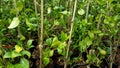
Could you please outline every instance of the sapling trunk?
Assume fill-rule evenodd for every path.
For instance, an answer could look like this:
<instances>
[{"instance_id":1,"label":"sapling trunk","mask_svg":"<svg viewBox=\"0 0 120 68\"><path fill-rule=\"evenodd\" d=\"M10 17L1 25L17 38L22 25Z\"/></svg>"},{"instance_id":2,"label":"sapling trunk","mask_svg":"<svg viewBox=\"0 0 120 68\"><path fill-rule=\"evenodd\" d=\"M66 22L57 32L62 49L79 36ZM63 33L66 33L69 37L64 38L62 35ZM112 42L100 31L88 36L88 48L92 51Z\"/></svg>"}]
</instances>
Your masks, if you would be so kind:
<instances>
[{"instance_id":1,"label":"sapling trunk","mask_svg":"<svg viewBox=\"0 0 120 68\"><path fill-rule=\"evenodd\" d=\"M43 3L44 0L41 0L41 23L40 27L41 25L41 30L38 30L42 32L39 34L40 38L39 36L40 41L39 39L40 44L39 45L40 57L40 68L43 68L44 67L42 63L42 55L43 49L42 51L43 45L43 28L44 16L44 8L43 10L44 3L43 5L44 1Z\"/></svg>"},{"instance_id":2,"label":"sapling trunk","mask_svg":"<svg viewBox=\"0 0 120 68\"><path fill-rule=\"evenodd\" d=\"M90 3L90 0L88 0L88 2L86 8L86 21L88 21L88 16Z\"/></svg>"},{"instance_id":3,"label":"sapling trunk","mask_svg":"<svg viewBox=\"0 0 120 68\"><path fill-rule=\"evenodd\" d=\"M68 58L69 51L72 40L71 41L72 34L74 23L75 14L76 12L77 0L75 0L74 9L73 16L71 21L72 23L71 24L70 37L68 43L67 49L66 52L65 61L64 68L67 68Z\"/></svg>"}]
</instances>

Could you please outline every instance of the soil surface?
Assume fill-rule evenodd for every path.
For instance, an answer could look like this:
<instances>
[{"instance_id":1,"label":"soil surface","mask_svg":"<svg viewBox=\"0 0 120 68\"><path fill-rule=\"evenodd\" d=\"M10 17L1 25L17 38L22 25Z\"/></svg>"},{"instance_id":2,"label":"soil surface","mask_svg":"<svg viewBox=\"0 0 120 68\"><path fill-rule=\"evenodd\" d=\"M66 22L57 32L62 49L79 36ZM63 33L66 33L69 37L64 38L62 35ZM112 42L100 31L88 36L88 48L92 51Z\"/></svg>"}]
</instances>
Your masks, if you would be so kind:
<instances>
[{"instance_id":1,"label":"soil surface","mask_svg":"<svg viewBox=\"0 0 120 68\"><path fill-rule=\"evenodd\" d=\"M60 60L61 55L60 55L56 53L54 53L54 54L51 58L50 63L45 67L43 68L65 68L63 67L64 65L64 61L62 60ZM30 50L32 54L32 57L30 59L30 68L39 68L39 51L38 46L36 46ZM115 58L113 65L113 68L120 68L120 45L117 49L117 50ZM79 65L77 65L73 67L68 66L68 68L87 68L87 64L85 64L84 62ZM102 66L100 68L109 68L109 66L105 59L103 59L103 61L100 66ZM100 67L98 67L94 65L90 65L90 68L98 68ZM36 45L35 43L34 45ZM76 53L78 52L74 52ZM78 54L76 54L76 55L77 55ZM85 58L85 55L84 56Z\"/></svg>"}]
</instances>

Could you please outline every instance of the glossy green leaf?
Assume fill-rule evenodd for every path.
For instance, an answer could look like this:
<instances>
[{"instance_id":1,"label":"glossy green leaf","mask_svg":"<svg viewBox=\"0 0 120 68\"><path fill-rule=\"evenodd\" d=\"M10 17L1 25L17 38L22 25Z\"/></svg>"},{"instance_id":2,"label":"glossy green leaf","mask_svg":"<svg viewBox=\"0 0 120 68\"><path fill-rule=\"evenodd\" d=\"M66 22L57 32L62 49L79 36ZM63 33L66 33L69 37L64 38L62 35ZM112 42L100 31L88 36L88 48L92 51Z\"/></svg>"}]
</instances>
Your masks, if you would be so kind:
<instances>
[{"instance_id":1,"label":"glossy green leaf","mask_svg":"<svg viewBox=\"0 0 120 68\"><path fill-rule=\"evenodd\" d=\"M17 68L25 68L24 64L17 63L19 64L15 64L14 67Z\"/></svg>"},{"instance_id":2,"label":"glossy green leaf","mask_svg":"<svg viewBox=\"0 0 120 68\"><path fill-rule=\"evenodd\" d=\"M94 33L93 33L89 31L88 34L91 39L95 38L94 37Z\"/></svg>"},{"instance_id":3,"label":"glossy green leaf","mask_svg":"<svg viewBox=\"0 0 120 68\"><path fill-rule=\"evenodd\" d=\"M52 57L54 53L54 50L50 50L49 52L49 56Z\"/></svg>"},{"instance_id":4,"label":"glossy green leaf","mask_svg":"<svg viewBox=\"0 0 120 68\"><path fill-rule=\"evenodd\" d=\"M68 40L67 34L63 32L61 34L61 41L63 42L67 40Z\"/></svg>"},{"instance_id":5,"label":"glossy green leaf","mask_svg":"<svg viewBox=\"0 0 120 68\"><path fill-rule=\"evenodd\" d=\"M85 13L86 12L82 9L78 10L78 12L79 15L84 15Z\"/></svg>"},{"instance_id":6,"label":"glossy green leaf","mask_svg":"<svg viewBox=\"0 0 120 68\"><path fill-rule=\"evenodd\" d=\"M22 51L22 47L18 46L20 45L15 45L15 51L19 53L20 52Z\"/></svg>"},{"instance_id":7,"label":"glossy green leaf","mask_svg":"<svg viewBox=\"0 0 120 68\"><path fill-rule=\"evenodd\" d=\"M21 56L21 54L14 51L10 52L6 52L4 56L2 57L5 58L13 58Z\"/></svg>"},{"instance_id":8,"label":"glossy green leaf","mask_svg":"<svg viewBox=\"0 0 120 68\"><path fill-rule=\"evenodd\" d=\"M32 45L33 40L31 39L30 38L27 42L27 45Z\"/></svg>"},{"instance_id":9,"label":"glossy green leaf","mask_svg":"<svg viewBox=\"0 0 120 68\"><path fill-rule=\"evenodd\" d=\"M50 61L50 59L46 57L44 57L43 60L44 60L44 64L47 65Z\"/></svg>"},{"instance_id":10,"label":"glossy green leaf","mask_svg":"<svg viewBox=\"0 0 120 68\"><path fill-rule=\"evenodd\" d=\"M11 58L12 52L6 52L4 56L2 57L5 58Z\"/></svg>"},{"instance_id":11,"label":"glossy green leaf","mask_svg":"<svg viewBox=\"0 0 120 68\"><path fill-rule=\"evenodd\" d=\"M20 22L18 17L14 17L11 23L8 28L10 29L14 28L18 26Z\"/></svg>"},{"instance_id":12,"label":"glossy green leaf","mask_svg":"<svg viewBox=\"0 0 120 68\"><path fill-rule=\"evenodd\" d=\"M57 52L60 54L62 54L62 52L63 52L61 48L57 48Z\"/></svg>"},{"instance_id":13,"label":"glossy green leaf","mask_svg":"<svg viewBox=\"0 0 120 68\"><path fill-rule=\"evenodd\" d=\"M52 38L48 38L46 41L46 44L50 46L52 43Z\"/></svg>"},{"instance_id":14,"label":"glossy green leaf","mask_svg":"<svg viewBox=\"0 0 120 68\"><path fill-rule=\"evenodd\" d=\"M25 65L24 66L24 68L29 68L29 61L27 59L23 58L21 58L20 63L21 64Z\"/></svg>"},{"instance_id":15,"label":"glossy green leaf","mask_svg":"<svg viewBox=\"0 0 120 68\"><path fill-rule=\"evenodd\" d=\"M26 55L30 58L31 57L31 53L28 51L22 51L21 53L22 55Z\"/></svg>"},{"instance_id":16,"label":"glossy green leaf","mask_svg":"<svg viewBox=\"0 0 120 68\"><path fill-rule=\"evenodd\" d=\"M21 54L15 51L12 51L11 58L15 58L21 56Z\"/></svg>"},{"instance_id":17,"label":"glossy green leaf","mask_svg":"<svg viewBox=\"0 0 120 68\"><path fill-rule=\"evenodd\" d=\"M8 62L5 64L7 65L6 68L15 68L15 67L12 63Z\"/></svg>"},{"instance_id":18,"label":"glossy green leaf","mask_svg":"<svg viewBox=\"0 0 120 68\"><path fill-rule=\"evenodd\" d=\"M60 45L58 44L62 44L61 43L56 36L53 38L53 41L51 47L54 47Z\"/></svg>"},{"instance_id":19,"label":"glossy green leaf","mask_svg":"<svg viewBox=\"0 0 120 68\"><path fill-rule=\"evenodd\" d=\"M62 13L60 14L66 15L70 15L70 12L66 10L59 13Z\"/></svg>"},{"instance_id":20,"label":"glossy green leaf","mask_svg":"<svg viewBox=\"0 0 120 68\"><path fill-rule=\"evenodd\" d=\"M51 12L51 7L48 7L47 9L47 13L50 14Z\"/></svg>"},{"instance_id":21,"label":"glossy green leaf","mask_svg":"<svg viewBox=\"0 0 120 68\"><path fill-rule=\"evenodd\" d=\"M86 43L88 46L92 44L92 40L90 38L86 37L85 39Z\"/></svg>"}]
</instances>

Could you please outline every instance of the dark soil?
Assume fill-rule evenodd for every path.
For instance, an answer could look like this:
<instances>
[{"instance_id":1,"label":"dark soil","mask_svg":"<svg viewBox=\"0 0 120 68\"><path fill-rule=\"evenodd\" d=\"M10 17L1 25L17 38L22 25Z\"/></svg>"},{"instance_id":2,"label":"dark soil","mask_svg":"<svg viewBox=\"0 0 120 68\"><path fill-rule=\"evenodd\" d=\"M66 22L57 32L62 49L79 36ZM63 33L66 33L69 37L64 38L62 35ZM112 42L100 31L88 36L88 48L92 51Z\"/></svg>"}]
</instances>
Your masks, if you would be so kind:
<instances>
[{"instance_id":1,"label":"dark soil","mask_svg":"<svg viewBox=\"0 0 120 68\"><path fill-rule=\"evenodd\" d=\"M38 44L34 44L37 42L33 42L33 45L35 45L35 47L30 50L32 54L32 57L30 59L30 68L39 68L39 51L38 46L36 46ZM49 64L45 67L43 68L64 68L64 61L63 60L59 60L61 56L62 55L57 54L59 53L54 53L54 54L51 58L51 60ZM113 67L114 68L120 68L120 45L117 49L117 50L114 62ZM105 59L104 58L102 64L101 62L100 68L104 68L109 68L108 61L107 63ZM80 65L77 65L71 68L87 68L87 64L83 63L80 63ZM90 68L99 68L99 67L98 67L94 65L90 65ZM68 68L70 68L72 67L68 65ZM78 54L71 56L73 57L77 55ZM83 56L85 58L86 58L84 53ZM77 53L76 51L75 53Z\"/></svg>"}]
</instances>

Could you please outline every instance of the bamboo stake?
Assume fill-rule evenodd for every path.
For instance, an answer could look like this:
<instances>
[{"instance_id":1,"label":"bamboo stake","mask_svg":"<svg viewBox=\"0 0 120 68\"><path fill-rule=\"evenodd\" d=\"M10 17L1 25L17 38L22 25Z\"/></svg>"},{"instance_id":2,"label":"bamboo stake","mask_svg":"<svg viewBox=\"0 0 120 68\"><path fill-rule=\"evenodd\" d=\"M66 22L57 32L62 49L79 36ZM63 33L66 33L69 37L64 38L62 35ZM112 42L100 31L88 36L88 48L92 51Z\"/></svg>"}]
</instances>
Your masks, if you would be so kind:
<instances>
[{"instance_id":1,"label":"bamboo stake","mask_svg":"<svg viewBox=\"0 0 120 68\"><path fill-rule=\"evenodd\" d=\"M68 43L66 54L65 61L64 68L67 68L67 66L68 60L67 62L68 58L68 55L70 47L72 40L71 41L72 34L74 23L75 14L76 12L77 0L75 0L74 9L73 16L71 21L72 23L71 24L70 37Z\"/></svg>"}]
</instances>

